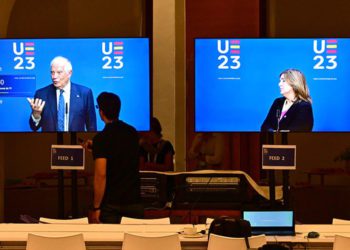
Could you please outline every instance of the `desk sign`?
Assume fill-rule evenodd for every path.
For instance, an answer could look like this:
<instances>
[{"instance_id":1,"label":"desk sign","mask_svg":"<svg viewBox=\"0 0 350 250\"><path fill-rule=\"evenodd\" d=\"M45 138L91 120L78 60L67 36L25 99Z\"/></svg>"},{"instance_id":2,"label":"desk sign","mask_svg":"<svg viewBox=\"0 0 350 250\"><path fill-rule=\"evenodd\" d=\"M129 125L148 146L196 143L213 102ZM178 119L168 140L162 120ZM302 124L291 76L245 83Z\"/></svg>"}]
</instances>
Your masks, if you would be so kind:
<instances>
[{"instance_id":1,"label":"desk sign","mask_svg":"<svg viewBox=\"0 0 350 250\"><path fill-rule=\"evenodd\" d=\"M273 170L295 170L296 168L296 145L262 145L262 169Z\"/></svg>"},{"instance_id":2,"label":"desk sign","mask_svg":"<svg viewBox=\"0 0 350 250\"><path fill-rule=\"evenodd\" d=\"M83 170L85 165L85 149L80 145L52 145L51 148L51 169L58 170L56 169L67 170Z\"/></svg>"}]
</instances>

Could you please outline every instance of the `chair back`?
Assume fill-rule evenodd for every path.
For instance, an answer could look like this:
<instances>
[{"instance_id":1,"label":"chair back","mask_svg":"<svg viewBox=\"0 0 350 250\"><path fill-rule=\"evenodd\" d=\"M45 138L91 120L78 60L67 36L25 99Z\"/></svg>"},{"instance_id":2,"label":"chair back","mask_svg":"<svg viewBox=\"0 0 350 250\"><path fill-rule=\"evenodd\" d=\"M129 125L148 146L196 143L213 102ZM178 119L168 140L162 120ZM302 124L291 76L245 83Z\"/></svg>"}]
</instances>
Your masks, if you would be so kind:
<instances>
[{"instance_id":1,"label":"chair back","mask_svg":"<svg viewBox=\"0 0 350 250\"><path fill-rule=\"evenodd\" d=\"M211 234L209 240L208 246L208 250L223 249L247 250L247 247L244 238L227 237L214 234ZM264 235L256 235L258 236L254 236L248 237L249 244L251 249L257 249L261 247L267 243L266 236Z\"/></svg>"},{"instance_id":2,"label":"chair back","mask_svg":"<svg viewBox=\"0 0 350 250\"><path fill-rule=\"evenodd\" d=\"M247 250L247 248L246 243L244 238L237 238L222 236L211 233L209 237L208 247L207 250L223 250L228 249L243 250Z\"/></svg>"},{"instance_id":3,"label":"chair back","mask_svg":"<svg viewBox=\"0 0 350 250\"><path fill-rule=\"evenodd\" d=\"M122 217L121 220L120 224L128 224L133 225L131 224L138 225L169 225L170 223L170 218L168 217L153 219L141 219L126 217Z\"/></svg>"},{"instance_id":4,"label":"chair back","mask_svg":"<svg viewBox=\"0 0 350 250\"><path fill-rule=\"evenodd\" d=\"M209 231L209 229L211 225L211 224L214 220L214 218L212 218L208 217L207 219L206 217L205 228L205 229Z\"/></svg>"},{"instance_id":5,"label":"chair back","mask_svg":"<svg viewBox=\"0 0 350 250\"><path fill-rule=\"evenodd\" d=\"M333 218L332 223L333 224L337 225L344 224L345 225L346 224L350 224L350 220L339 219L337 218Z\"/></svg>"},{"instance_id":6,"label":"chair back","mask_svg":"<svg viewBox=\"0 0 350 250\"><path fill-rule=\"evenodd\" d=\"M40 217L39 222L39 223L46 224L89 224L88 218L86 217L74 219L54 219L42 217Z\"/></svg>"},{"instance_id":7,"label":"chair back","mask_svg":"<svg viewBox=\"0 0 350 250\"><path fill-rule=\"evenodd\" d=\"M37 235L29 233L27 241L26 250L49 250L47 249L54 250L86 250L83 234L72 235L60 237L50 237L41 235Z\"/></svg>"},{"instance_id":8,"label":"chair back","mask_svg":"<svg viewBox=\"0 0 350 250\"><path fill-rule=\"evenodd\" d=\"M212 218L208 217L207 219L206 217L206 225L210 225L214 220L214 218Z\"/></svg>"},{"instance_id":9,"label":"chair back","mask_svg":"<svg viewBox=\"0 0 350 250\"><path fill-rule=\"evenodd\" d=\"M335 235L335 237L333 245L333 250L349 250L350 246L350 237L348 237L340 235Z\"/></svg>"},{"instance_id":10,"label":"chair back","mask_svg":"<svg viewBox=\"0 0 350 250\"><path fill-rule=\"evenodd\" d=\"M124 233L124 238L122 248L122 250L165 250L163 249L170 250L181 250L181 246L178 234L170 234L155 236L147 236Z\"/></svg>"},{"instance_id":11,"label":"chair back","mask_svg":"<svg viewBox=\"0 0 350 250\"><path fill-rule=\"evenodd\" d=\"M258 235L254 236L248 237L248 241L249 241L250 248L256 249L263 246L263 245L267 244L267 240L265 235Z\"/></svg>"}]
</instances>

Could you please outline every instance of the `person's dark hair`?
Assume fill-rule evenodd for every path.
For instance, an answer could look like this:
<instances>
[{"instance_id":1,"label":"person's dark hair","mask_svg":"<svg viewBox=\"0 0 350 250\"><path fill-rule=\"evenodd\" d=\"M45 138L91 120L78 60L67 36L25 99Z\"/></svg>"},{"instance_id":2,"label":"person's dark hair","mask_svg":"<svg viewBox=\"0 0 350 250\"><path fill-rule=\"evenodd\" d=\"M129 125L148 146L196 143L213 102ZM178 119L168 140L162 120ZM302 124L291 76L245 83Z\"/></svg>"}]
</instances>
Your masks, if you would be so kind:
<instances>
[{"instance_id":1,"label":"person's dark hair","mask_svg":"<svg viewBox=\"0 0 350 250\"><path fill-rule=\"evenodd\" d=\"M162 137L162 128L160 123L158 119L154 117L152 117L151 120L151 131L155 132L159 137Z\"/></svg>"},{"instance_id":2,"label":"person's dark hair","mask_svg":"<svg viewBox=\"0 0 350 250\"><path fill-rule=\"evenodd\" d=\"M119 117L120 110L121 106L121 102L119 96L113 93L107 92L102 92L97 98L98 108L103 111L104 115L110 120L117 120Z\"/></svg>"}]
</instances>

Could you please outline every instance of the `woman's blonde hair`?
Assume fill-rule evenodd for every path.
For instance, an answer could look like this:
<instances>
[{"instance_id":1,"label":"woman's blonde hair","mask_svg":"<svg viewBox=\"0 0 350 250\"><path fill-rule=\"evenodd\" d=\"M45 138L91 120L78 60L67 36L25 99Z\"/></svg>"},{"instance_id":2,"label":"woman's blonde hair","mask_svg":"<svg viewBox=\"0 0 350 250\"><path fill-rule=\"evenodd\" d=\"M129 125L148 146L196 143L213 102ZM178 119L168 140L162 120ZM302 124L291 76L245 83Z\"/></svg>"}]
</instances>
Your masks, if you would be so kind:
<instances>
[{"instance_id":1,"label":"woman's blonde hair","mask_svg":"<svg viewBox=\"0 0 350 250\"><path fill-rule=\"evenodd\" d=\"M300 71L296 69L288 69L284 71L279 75L281 76L283 75L285 80L293 89L296 96L297 100L302 100L311 103L312 101L310 94L309 88L308 88L304 74Z\"/></svg>"}]
</instances>

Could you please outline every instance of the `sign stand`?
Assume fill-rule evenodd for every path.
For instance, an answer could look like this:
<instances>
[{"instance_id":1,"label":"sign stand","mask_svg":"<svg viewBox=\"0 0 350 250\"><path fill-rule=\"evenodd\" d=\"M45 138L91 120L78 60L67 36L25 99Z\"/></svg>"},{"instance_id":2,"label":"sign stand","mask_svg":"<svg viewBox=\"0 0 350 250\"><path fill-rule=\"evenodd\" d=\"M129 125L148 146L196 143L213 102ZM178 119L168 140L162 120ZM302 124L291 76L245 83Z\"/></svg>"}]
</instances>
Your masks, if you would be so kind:
<instances>
[{"instance_id":1,"label":"sign stand","mask_svg":"<svg viewBox=\"0 0 350 250\"><path fill-rule=\"evenodd\" d=\"M271 208L272 208L276 207L276 203L275 186L275 170L269 170L269 190L270 204Z\"/></svg>"},{"instance_id":2,"label":"sign stand","mask_svg":"<svg viewBox=\"0 0 350 250\"><path fill-rule=\"evenodd\" d=\"M71 170L71 202L72 218L77 218L78 216L78 195L77 174L77 170ZM71 132L71 145L76 145L77 139L76 132Z\"/></svg>"},{"instance_id":3,"label":"sign stand","mask_svg":"<svg viewBox=\"0 0 350 250\"><path fill-rule=\"evenodd\" d=\"M288 145L287 133L283 132L281 133L277 132L274 134L275 138L270 135L268 138L268 142L272 145L263 145L263 157L262 161L263 165L263 169L267 169L269 172L269 186L270 204L271 208L276 208L276 199L275 188L276 184L275 175L275 170L282 170L283 192L283 206L288 209L289 205L289 170L294 170L296 167L296 145ZM279 140L280 139L282 145L276 145L274 142ZM280 134L282 138L278 138Z\"/></svg>"},{"instance_id":4,"label":"sign stand","mask_svg":"<svg viewBox=\"0 0 350 250\"><path fill-rule=\"evenodd\" d=\"M275 188L276 184L275 175L275 170L268 170L269 182L269 188L270 206L271 208L275 208L276 206L276 197ZM267 133L267 142L270 144L274 144L275 139L274 137L275 133ZM276 136L277 138L277 135Z\"/></svg>"},{"instance_id":5,"label":"sign stand","mask_svg":"<svg viewBox=\"0 0 350 250\"><path fill-rule=\"evenodd\" d=\"M283 194L284 206L287 208L289 208L289 171L291 170L282 170L282 174L283 174L282 178L283 182ZM282 145L288 145L288 134L286 133L282 133Z\"/></svg>"},{"instance_id":6,"label":"sign stand","mask_svg":"<svg viewBox=\"0 0 350 250\"><path fill-rule=\"evenodd\" d=\"M64 174L63 170L58 170L58 210L58 217L59 219L63 219L64 217ZM62 132L58 132L57 135L57 144L59 145L63 145L63 134Z\"/></svg>"},{"instance_id":7,"label":"sign stand","mask_svg":"<svg viewBox=\"0 0 350 250\"><path fill-rule=\"evenodd\" d=\"M59 132L57 135L57 139L58 145L51 145L51 169L58 169L58 218L63 219L64 217L64 205L65 201L64 196L64 170L71 170L71 214L72 218L78 218L78 207L77 174L77 170L83 170L85 165L85 156L84 149L80 145L76 145L76 133L72 132L70 137L71 141L71 145L63 145L63 133Z\"/></svg>"}]
</instances>

